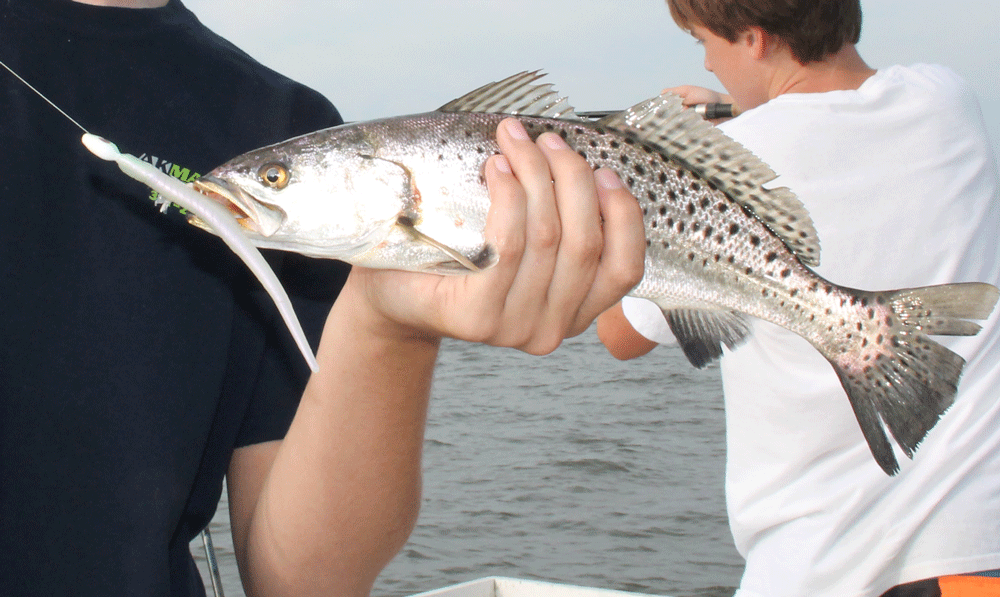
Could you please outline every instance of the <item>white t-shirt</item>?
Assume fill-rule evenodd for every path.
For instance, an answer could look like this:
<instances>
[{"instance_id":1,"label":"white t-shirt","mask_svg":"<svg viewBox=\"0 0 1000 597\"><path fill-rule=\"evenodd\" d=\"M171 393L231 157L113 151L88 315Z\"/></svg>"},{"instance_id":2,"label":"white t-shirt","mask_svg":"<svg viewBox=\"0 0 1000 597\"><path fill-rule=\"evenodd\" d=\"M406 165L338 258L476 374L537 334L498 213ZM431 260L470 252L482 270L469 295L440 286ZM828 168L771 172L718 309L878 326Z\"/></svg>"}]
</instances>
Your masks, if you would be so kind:
<instances>
[{"instance_id":1,"label":"white t-shirt","mask_svg":"<svg viewBox=\"0 0 1000 597\"><path fill-rule=\"evenodd\" d=\"M754 320L752 339L722 359L727 421L727 505L737 549L748 560L738 597L876 597L894 585L935 576L1000 568L1000 329L997 310L975 338L933 338L968 359L955 403L930 432L910 462L897 448L901 471L896 477L886 476L872 458L848 400L830 364L802 338L769 323ZM872 291L962 281L984 281L1000 286L1000 183L977 101L965 83L943 66L918 65L883 69L855 91L783 95L721 126L781 175L773 184L790 187L805 204L815 223L823 251L817 273L838 284ZM627 298L625 313L639 332L656 341L674 341L662 316L651 302Z\"/></svg>"}]
</instances>

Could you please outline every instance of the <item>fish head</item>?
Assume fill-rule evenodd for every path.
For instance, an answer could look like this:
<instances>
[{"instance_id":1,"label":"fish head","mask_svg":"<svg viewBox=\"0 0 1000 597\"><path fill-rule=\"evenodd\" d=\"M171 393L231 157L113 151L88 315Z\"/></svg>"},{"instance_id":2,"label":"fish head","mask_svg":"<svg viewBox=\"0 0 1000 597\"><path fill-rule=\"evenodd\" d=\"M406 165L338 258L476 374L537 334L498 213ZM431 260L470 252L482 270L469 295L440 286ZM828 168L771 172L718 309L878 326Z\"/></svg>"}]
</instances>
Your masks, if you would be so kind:
<instances>
[{"instance_id":1,"label":"fish head","mask_svg":"<svg viewBox=\"0 0 1000 597\"><path fill-rule=\"evenodd\" d=\"M287 250L315 257L334 258L350 261L352 256L366 252L380 243L391 233L397 222L411 211L413 199L409 172L401 164L378 158L361 133L346 126L316 132L247 153L231 160L191 183L196 190L229 208L257 247ZM204 223L192 216L191 223L206 228Z\"/></svg>"}]
</instances>

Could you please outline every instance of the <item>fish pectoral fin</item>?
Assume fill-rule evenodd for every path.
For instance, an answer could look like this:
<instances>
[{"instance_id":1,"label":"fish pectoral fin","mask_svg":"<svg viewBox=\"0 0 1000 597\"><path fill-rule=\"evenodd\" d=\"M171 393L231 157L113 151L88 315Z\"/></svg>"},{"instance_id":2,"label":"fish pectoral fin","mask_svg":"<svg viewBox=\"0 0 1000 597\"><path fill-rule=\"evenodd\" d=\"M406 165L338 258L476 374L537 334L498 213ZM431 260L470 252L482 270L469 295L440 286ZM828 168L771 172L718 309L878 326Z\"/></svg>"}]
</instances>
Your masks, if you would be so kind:
<instances>
[{"instance_id":1,"label":"fish pectoral fin","mask_svg":"<svg viewBox=\"0 0 1000 597\"><path fill-rule=\"evenodd\" d=\"M688 359L695 367L702 368L722 356L722 344L731 350L744 341L750 335L750 327L745 317L737 312L725 310L689 309L664 310L664 315L673 333Z\"/></svg>"},{"instance_id":2,"label":"fish pectoral fin","mask_svg":"<svg viewBox=\"0 0 1000 597\"><path fill-rule=\"evenodd\" d=\"M464 268L474 273L482 271L482 269L461 253L416 229L412 218L402 215L397 220L396 224L414 238L414 240L430 245L441 251Z\"/></svg>"}]
</instances>

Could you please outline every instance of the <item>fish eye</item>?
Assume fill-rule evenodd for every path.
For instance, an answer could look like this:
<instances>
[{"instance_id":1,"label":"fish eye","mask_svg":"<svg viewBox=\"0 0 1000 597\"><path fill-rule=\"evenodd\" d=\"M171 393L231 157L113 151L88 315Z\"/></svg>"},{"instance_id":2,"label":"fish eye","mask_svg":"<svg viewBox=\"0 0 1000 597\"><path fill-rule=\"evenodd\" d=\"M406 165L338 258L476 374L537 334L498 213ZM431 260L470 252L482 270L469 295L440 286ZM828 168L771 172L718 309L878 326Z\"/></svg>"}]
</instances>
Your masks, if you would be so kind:
<instances>
[{"instance_id":1,"label":"fish eye","mask_svg":"<svg viewBox=\"0 0 1000 597\"><path fill-rule=\"evenodd\" d=\"M273 162L262 165L258 171L259 180L266 186L277 189L282 189L286 187L290 180L290 173L287 167L281 163Z\"/></svg>"}]
</instances>

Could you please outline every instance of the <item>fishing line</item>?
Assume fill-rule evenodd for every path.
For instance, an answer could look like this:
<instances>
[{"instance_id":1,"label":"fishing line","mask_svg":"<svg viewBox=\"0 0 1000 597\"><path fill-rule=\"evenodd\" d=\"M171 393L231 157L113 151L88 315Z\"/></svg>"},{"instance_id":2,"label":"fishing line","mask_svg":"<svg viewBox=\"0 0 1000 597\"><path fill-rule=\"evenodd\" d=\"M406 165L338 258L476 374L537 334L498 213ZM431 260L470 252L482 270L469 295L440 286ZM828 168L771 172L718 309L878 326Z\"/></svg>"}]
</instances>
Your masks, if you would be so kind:
<instances>
[{"instance_id":1,"label":"fishing line","mask_svg":"<svg viewBox=\"0 0 1000 597\"><path fill-rule=\"evenodd\" d=\"M0 65L4 68L56 110L84 132L85 134L90 132L76 121L38 90L19 75L2 61L0 61Z\"/></svg>"}]
</instances>

